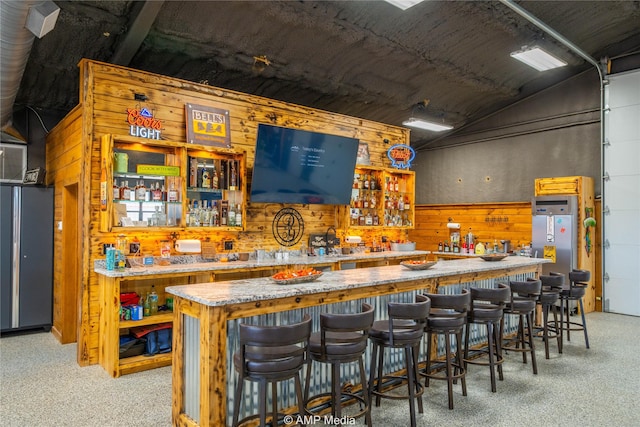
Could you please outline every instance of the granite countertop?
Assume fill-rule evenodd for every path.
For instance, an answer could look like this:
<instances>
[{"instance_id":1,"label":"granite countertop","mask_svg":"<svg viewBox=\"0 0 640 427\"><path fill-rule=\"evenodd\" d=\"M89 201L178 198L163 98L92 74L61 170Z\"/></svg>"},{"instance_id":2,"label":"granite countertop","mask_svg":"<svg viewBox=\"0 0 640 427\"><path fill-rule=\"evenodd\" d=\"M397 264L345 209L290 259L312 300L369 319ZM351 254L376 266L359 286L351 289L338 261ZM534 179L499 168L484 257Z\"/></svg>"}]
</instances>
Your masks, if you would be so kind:
<instances>
[{"instance_id":1,"label":"granite countertop","mask_svg":"<svg viewBox=\"0 0 640 427\"><path fill-rule=\"evenodd\" d=\"M509 268L533 266L551 261L539 258L517 257L513 256L500 261L489 262L476 258L442 261L437 262L434 266L426 270L409 270L399 265L345 270L326 272L316 280L312 282L290 285L278 285L268 277L251 279L218 282L175 286L169 286L164 290L169 293L208 306L218 306L312 294L314 293L341 290L403 282L409 280L426 279Z\"/></svg>"},{"instance_id":2,"label":"granite countertop","mask_svg":"<svg viewBox=\"0 0 640 427\"><path fill-rule=\"evenodd\" d=\"M295 265L304 265L309 266L362 261L369 261L408 257L413 257L417 255L428 255L430 251L389 251L365 253L358 253L346 255L306 256L291 256L287 259L279 260L271 258L261 261L253 259L246 261L231 261L225 262L204 260L199 256L180 256L172 257L169 265L138 266L121 270L106 270L105 260L96 260L94 264L94 272L109 277L130 277L150 275L208 271L278 267L285 267Z\"/></svg>"}]
</instances>

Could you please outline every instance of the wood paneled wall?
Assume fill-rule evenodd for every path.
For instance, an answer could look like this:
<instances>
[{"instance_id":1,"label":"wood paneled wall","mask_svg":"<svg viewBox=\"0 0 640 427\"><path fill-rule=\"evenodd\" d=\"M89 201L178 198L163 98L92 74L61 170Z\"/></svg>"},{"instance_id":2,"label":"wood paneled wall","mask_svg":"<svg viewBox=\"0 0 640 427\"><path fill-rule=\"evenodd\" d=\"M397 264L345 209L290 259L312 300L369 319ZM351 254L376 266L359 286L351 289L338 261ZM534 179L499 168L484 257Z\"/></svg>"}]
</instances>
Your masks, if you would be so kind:
<instances>
[{"instance_id":1,"label":"wood paneled wall","mask_svg":"<svg viewBox=\"0 0 640 427\"><path fill-rule=\"evenodd\" d=\"M511 248L516 248L520 245L529 244L531 240L532 227L531 202L518 202L514 203L492 203L437 205L416 205L416 224L415 229L409 232L409 239L416 241L416 249L437 251L438 243L449 240L450 231L447 227L448 222L460 223L460 233L463 238L470 230L479 241L493 244L494 240L510 240Z\"/></svg>"},{"instance_id":2,"label":"wood paneled wall","mask_svg":"<svg viewBox=\"0 0 640 427\"><path fill-rule=\"evenodd\" d=\"M406 129L195 83L83 59L80 63L80 105L53 129L48 138L48 170L52 184L56 184L56 204L61 203L59 186L72 175L78 182L79 225L78 232L79 295L75 304L62 303L59 299L55 301L60 341L69 341L63 331L77 329L78 361L81 365L97 363L99 338L98 276L93 271L94 260L103 258L103 243L115 243L116 235L127 230L108 233L99 232L100 217L99 188L101 165L101 137L107 134L128 136L127 108L147 108L162 124L161 139L175 142L186 142L185 105L189 103L227 110L229 114L232 149L245 152L249 186L255 151L255 141L258 122L357 138L369 146L371 166L390 167L390 162L386 156L387 149L393 144L409 144L409 133ZM247 204L245 231L238 233L199 229L179 229L180 239L210 239L220 245L223 240L235 240L234 251L249 251L257 247L277 248L271 229L273 216L284 204ZM305 238L311 233L321 233L337 225L336 208L332 206L293 205L301 214L305 223ZM158 241L169 239L172 230L153 229L149 231L126 233L131 237L138 237L143 251L159 255ZM64 264L58 258L54 261L58 285L64 282ZM407 239L407 230L394 230L384 234L392 240ZM63 314L64 306L79 313L78 324L69 325L70 317ZM64 221L64 207L57 206L55 221ZM382 233L359 232L368 241ZM72 161L63 157L66 150L73 150ZM62 239L56 239L56 250L62 250ZM145 101L135 100L136 94L144 95ZM338 236L343 237L347 230L338 230Z\"/></svg>"}]
</instances>

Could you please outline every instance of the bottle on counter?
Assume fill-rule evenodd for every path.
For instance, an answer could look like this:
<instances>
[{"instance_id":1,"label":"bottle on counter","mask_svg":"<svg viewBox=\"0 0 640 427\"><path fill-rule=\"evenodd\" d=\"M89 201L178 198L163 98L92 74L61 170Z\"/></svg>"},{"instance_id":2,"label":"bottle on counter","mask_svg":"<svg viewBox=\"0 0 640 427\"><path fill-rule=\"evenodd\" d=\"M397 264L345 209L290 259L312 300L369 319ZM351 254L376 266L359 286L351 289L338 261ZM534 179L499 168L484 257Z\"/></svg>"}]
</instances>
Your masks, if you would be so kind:
<instances>
[{"instance_id":1,"label":"bottle on counter","mask_svg":"<svg viewBox=\"0 0 640 427\"><path fill-rule=\"evenodd\" d=\"M481 242L479 242L475 247L475 254L477 254L481 255L485 254L485 247L483 243Z\"/></svg>"},{"instance_id":2,"label":"bottle on counter","mask_svg":"<svg viewBox=\"0 0 640 427\"><path fill-rule=\"evenodd\" d=\"M438 244L438 252L443 252L443 243L441 240Z\"/></svg>"}]
</instances>

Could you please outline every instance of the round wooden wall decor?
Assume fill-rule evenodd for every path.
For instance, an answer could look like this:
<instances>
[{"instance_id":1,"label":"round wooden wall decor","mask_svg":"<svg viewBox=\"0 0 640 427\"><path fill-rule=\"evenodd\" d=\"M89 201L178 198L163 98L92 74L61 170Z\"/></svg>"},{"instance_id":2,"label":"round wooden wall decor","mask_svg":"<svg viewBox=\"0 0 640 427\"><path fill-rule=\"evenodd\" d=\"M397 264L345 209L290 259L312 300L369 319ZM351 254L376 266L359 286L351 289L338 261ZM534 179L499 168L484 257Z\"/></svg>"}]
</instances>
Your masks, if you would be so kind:
<instances>
[{"instance_id":1,"label":"round wooden wall decor","mask_svg":"<svg viewBox=\"0 0 640 427\"><path fill-rule=\"evenodd\" d=\"M304 231L304 220L299 212L292 208L282 208L275 216L272 225L273 236L278 243L284 246L292 246L298 243L302 238Z\"/></svg>"}]
</instances>

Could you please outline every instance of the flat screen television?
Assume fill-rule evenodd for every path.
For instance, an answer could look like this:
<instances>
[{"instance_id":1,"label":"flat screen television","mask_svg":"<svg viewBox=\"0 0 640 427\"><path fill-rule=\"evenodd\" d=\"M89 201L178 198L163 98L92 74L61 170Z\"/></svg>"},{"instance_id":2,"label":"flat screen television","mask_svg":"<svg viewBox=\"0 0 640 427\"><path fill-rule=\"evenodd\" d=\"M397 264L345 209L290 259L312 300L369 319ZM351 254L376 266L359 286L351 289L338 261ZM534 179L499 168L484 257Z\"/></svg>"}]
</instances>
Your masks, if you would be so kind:
<instances>
[{"instance_id":1,"label":"flat screen television","mask_svg":"<svg viewBox=\"0 0 640 427\"><path fill-rule=\"evenodd\" d=\"M336 205L349 205L354 171L359 143L359 139L263 124L258 124L256 148L251 186L250 201L256 203L325 204Z\"/></svg>"}]
</instances>

